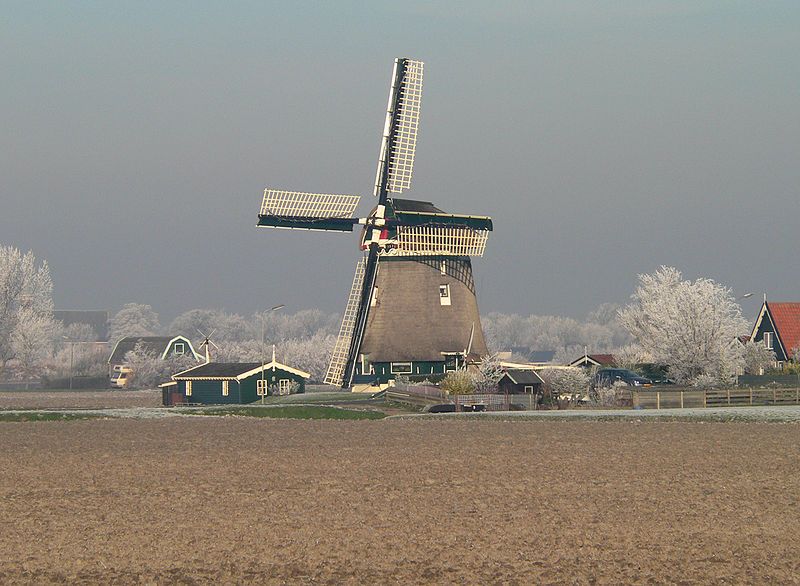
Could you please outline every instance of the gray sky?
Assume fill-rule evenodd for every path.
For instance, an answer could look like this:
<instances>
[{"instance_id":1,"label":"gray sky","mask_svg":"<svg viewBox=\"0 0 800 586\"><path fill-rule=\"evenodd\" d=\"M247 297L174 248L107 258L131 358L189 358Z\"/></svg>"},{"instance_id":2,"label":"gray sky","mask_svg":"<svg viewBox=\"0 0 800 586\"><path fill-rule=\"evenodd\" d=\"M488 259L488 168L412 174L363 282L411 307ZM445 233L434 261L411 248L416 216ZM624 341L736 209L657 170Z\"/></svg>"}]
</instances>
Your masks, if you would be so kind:
<instances>
[{"instance_id":1,"label":"gray sky","mask_svg":"<svg viewBox=\"0 0 800 586\"><path fill-rule=\"evenodd\" d=\"M368 211L393 57L406 56L426 61L426 78L414 186L407 197L433 201L447 211L491 215L496 223L485 258L474 261L481 310L579 316L604 301L624 302L633 291L637 275L668 263L689 277L709 276L740 292L768 292L771 299L800 300L798 206L800 179L800 2L786 1L696 0L543 1L339 2L322 3L76 2L4 2L0 31L0 242L31 250L51 263L57 308L117 308L125 302L151 303L165 320L192 307L217 307L245 313L284 302L290 311L310 307L342 311L357 256L357 235L277 231L254 228L263 187L364 195L360 212Z\"/></svg>"}]
</instances>

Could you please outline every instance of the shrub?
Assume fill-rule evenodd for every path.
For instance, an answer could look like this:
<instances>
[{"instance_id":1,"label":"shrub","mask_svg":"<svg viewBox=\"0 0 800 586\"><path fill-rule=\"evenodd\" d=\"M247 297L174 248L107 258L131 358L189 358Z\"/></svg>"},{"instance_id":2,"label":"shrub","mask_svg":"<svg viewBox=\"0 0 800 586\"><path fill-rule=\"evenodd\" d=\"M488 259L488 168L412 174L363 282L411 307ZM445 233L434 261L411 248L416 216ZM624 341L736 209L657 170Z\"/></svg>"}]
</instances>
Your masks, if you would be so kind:
<instances>
[{"instance_id":1,"label":"shrub","mask_svg":"<svg viewBox=\"0 0 800 586\"><path fill-rule=\"evenodd\" d=\"M447 374L440 384L441 388L450 394L457 395L473 394L475 391L475 382L473 376L465 370L457 370Z\"/></svg>"}]
</instances>

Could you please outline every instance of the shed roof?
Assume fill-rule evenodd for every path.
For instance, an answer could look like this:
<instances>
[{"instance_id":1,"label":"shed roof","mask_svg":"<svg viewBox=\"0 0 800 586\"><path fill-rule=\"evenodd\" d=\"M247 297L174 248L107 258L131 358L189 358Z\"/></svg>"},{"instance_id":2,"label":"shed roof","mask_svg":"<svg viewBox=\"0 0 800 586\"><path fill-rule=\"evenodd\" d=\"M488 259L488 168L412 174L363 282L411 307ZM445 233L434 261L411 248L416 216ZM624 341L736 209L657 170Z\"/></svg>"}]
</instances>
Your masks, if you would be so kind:
<instances>
[{"instance_id":1,"label":"shed roof","mask_svg":"<svg viewBox=\"0 0 800 586\"><path fill-rule=\"evenodd\" d=\"M241 380L266 370L282 370L304 378L310 378L311 374L275 361L271 361L262 365L262 363L226 363L214 362L202 364L192 368L175 374L172 378L176 380L205 379L232 379Z\"/></svg>"},{"instance_id":2,"label":"shed roof","mask_svg":"<svg viewBox=\"0 0 800 586\"><path fill-rule=\"evenodd\" d=\"M526 384L530 385L543 383L543 381L535 371L524 369L507 369L505 375L515 384Z\"/></svg>"}]
</instances>

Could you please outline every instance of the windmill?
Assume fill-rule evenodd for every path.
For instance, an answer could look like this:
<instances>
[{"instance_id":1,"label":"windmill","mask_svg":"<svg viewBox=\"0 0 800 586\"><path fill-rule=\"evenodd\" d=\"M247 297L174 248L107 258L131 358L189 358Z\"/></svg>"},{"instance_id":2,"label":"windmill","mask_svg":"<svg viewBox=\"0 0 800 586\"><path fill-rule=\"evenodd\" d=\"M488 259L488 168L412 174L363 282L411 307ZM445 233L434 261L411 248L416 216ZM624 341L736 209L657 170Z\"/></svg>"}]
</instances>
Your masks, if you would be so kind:
<instances>
[{"instance_id":1,"label":"windmill","mask_svg":"<svg viewBox=\"0 0 800 586\"><path fill-rule=\"evenodd\" d=\"M200 348L204 348L204 352L206 363L211 363L211 357L210 350L209 346L214 346L215 349L220 350L220 349L211 339L211 337L217 329L212 330L210 334L205 334L200 330L196 328L197 332L203 337L203 341L199 345Z\"/></svg>"},{"instance_id":2,"label":"windmill","mask_svg":"<svg viewBox=\"0 0 800 586\"><path fill-rule=\"evenodd\" d=\"M358 262L339 333L325 380L329 384L347 387L354 383L386 382L398 374L437 375L456 368L472 353L482 356L487 351L480 324L470 258L483 254L492 222L489 217L446 213L429 202L393 197L410 188L414 163L422 93L423 62L401 58L395 59L373 193L378 203L365 218L353 217L361 196L327 194L265 189L257 226L276 228L324 231L352 232L356 226L362 226L361 245L363 256Z\"/></svg>"}]
</instances>

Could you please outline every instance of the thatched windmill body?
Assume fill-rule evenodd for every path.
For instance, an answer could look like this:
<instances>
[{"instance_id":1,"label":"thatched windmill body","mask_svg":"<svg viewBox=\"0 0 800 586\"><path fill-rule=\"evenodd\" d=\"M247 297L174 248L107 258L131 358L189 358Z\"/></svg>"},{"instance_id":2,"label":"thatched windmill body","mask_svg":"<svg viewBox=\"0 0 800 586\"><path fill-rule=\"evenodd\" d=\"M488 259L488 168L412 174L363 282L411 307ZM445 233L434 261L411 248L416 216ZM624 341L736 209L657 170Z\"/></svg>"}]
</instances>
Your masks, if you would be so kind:
<instances>
[{"instance_id":1,"label":"thatched windmill body","mask_svg":"<svg viewBox=\"0 0 800 586\"><path fill-rule=\"evenodd\" d=\"M422 92L423 62L407 59L395 59L374 190L377 204L365 219L353 216L360 196L322 194L266 189L259 216L258 226L289 229L352 232L357 225L363 226L360 246L364 257L358 261L349 297L325 382L346 387L353 385L383 383L401 374L420 377L441 375L460 366L466 360L486 354L486 348L481 328L470 258L483 254L492 223L490 217L446 213L429 202L393 197L411 187Z\"/></svg>"}]
</instances>

